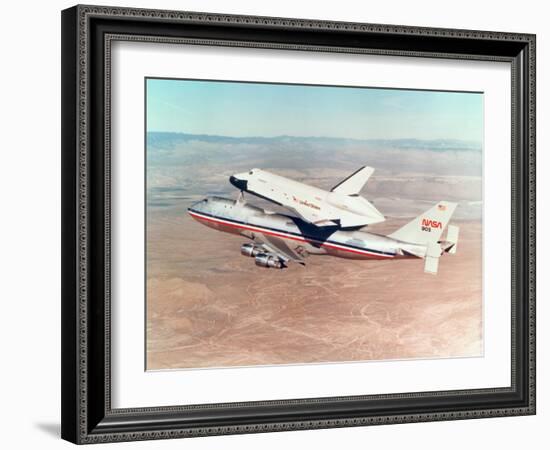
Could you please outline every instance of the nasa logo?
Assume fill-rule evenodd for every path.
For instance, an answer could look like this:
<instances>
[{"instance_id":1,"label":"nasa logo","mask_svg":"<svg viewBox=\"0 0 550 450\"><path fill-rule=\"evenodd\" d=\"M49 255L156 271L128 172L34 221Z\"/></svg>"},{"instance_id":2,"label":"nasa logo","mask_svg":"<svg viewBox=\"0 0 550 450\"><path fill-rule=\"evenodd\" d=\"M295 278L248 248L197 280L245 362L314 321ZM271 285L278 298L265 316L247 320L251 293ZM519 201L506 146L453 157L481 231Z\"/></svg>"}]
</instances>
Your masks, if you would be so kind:
<instances>
[{"instance_id":1,"label":"nasa logo","mask_svg":"<svg viewBox=\"0 0 550 450\"><path fill-rule=\"evenodd\" d=\"M438 229L442 229L442 224L440 221L436 221L431 219L424 219L426 218L422 219L422 231L432 232L431 231L431 229L434 228Z\"/></svg>"}]
</instances>

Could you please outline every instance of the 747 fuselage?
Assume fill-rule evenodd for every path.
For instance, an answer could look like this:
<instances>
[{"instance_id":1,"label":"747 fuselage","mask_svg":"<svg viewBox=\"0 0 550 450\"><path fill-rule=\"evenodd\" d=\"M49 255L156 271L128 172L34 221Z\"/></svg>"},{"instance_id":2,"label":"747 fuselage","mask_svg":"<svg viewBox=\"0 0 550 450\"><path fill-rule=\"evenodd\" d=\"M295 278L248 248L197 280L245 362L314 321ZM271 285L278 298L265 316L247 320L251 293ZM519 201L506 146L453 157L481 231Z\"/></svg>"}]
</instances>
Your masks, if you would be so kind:
<instances>
[{"instance_id":1,"label":"747 fuselage","mask_svg":"<svg viewBox=\"0 0 550 450\"><path fill-rule=\"evenodd\" d=\"M225 198L209 197L192 205L187 211L197 221L216 230L247 237L254 242L242 245L242 253L256 258L256 264L268 267L283 267L286 261L274 256L270 259L269 250L265 250L264 243L269 247L271 238L281 241L296 255L303 257L310 255L330 255L343 258L385 260L399 258L426 257L428 249L427 245L403 242L394 238L358 230L348 231L335 227L319 227L296 217L267 212L261 208ZM260 241L259 245L255 246L255 241Z\"/></svg>"}]
</instances>

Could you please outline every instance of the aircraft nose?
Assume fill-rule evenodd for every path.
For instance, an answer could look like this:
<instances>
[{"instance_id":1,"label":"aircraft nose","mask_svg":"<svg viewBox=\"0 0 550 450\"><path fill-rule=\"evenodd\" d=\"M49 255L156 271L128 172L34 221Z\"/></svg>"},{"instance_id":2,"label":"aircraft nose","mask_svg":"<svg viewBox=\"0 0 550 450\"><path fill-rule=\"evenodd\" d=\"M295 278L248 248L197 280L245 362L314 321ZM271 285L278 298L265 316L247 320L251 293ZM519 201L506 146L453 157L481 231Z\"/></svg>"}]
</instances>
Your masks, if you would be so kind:
<instances>
[{"instance_id":1,"label":"aircraft nose","mask_svg":"<svg viewBox=\"0 0 550 450\"><path fill-rule=\"evenodd\" d=\"M208 202L208 198L205 198L205 199L198 201L194 203L189 207L188 206L188 211L193 212L202 212L205 208Z\"/></svg>"},{"instance_id":2,"label":"aircraft nose","mask_svg":"<svg viewBox=\"0 0 550 450\"><path fill-rule=\"evenodd\" d=\"M242 191L246 191L247 189L247 180L245 180L239 179L234 176L230 176L229 180L231 184L237 188Z\"/></svg>"}]
</instances>

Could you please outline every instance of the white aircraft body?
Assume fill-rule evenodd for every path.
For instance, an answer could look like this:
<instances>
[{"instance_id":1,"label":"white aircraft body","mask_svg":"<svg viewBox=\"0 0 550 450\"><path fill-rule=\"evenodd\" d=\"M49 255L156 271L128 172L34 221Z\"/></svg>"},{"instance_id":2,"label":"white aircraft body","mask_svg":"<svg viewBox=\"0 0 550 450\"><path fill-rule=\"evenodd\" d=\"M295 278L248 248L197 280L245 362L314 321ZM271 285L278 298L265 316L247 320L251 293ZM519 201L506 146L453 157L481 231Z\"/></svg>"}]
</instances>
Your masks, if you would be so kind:
<instances>
[{"instance_id":1,"label":"white aircraft body","mask_svg":"<svg viewBox=\"0 0 550 450\"><path fill-rule=\"evenodd\" d=\"M305 266L305 259L310 255L327 255L345 258L391 260L407 258L419 258L424 260L424 272L437 274L440 255L447 253L455 254L458 240L458 227L448 224L457 204L443 201L387 236L356 230L344 230L337 225L320 227L296 217L282 214L269 213L260 208L244 203L241 196L237 201L218 197L209 197L192 205L187 211L195 220L211 228L243 237L252 241L241 246L241 254L255 258L256 265L268 268L285 268L291 261ZM440 239L447 228L446 240Z\"/></svg>"},{"instance_id":2,"label":"white aircraft body","mask_svg":"<svg viewBox=\"0 0 550 450\"><path fill-rule=\"evenodd\" d=\"M230 183L242 191L250 193L292 210L306 221L318 226L332 226L336 225L342 228L358 228L371 224L382 222L386 219L371 203L359 194L365 184L374 171L372 167L362 167L354 173L328 191L323 190L303 183L256 168L247 172L236 174L230 177Z\"/></svg>"}]
</instances>

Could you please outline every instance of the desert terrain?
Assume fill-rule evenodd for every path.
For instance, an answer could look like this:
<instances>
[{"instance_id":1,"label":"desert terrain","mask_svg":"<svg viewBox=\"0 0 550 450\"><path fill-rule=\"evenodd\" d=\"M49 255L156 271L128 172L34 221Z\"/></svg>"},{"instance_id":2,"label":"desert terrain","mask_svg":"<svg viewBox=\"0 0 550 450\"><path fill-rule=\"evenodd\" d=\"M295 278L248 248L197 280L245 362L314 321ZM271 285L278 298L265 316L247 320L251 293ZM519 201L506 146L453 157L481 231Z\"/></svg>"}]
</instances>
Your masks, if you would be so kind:
<instances>
[{"instance_id":1,"label":"desert terrain","mask_svg":"<svg viewBox=\"0 0 550 450\"><path fill-rule=\"evenodd\" d=\"M462 232L457 254L442 256L438 276L424 274L422 260L368 261L348 260L322 256L310 256L305 267L293 265L283 271L256 267L252 259L240 255L238 247L247 240L205 228L183 212L150 222L149 232L160 237L150 242L148 254L147 309L148 369L256 365L459 356L481 355L481 229L479 224L464 222L459 224ZM392 221L396 229L403 221ZM394 227L384 224L388 231Z\"/></svg>"},{"instance_id":2,"label":"desert terrain","mask_svg":"<svg viewBox=\"0 0 550 450\"><path fill-rule=\"evenodd\" d=\"M370 158L348 145L341 153L331 152L333 163L328 163L321 147L312 145L316 158L294 157L287 167L271 167L273 150L253 161L240 160L233 141L225 153L207 152L208 143L198 138L191 143L152 143L155 153L149 158L147 201L146 365L149 370L400 359L480 356L483 352L481 182L478 155L471 152L395 149L373 151ZM324 256L309 256L306 266L292 265L284 270L266 269L255 266L253 259L241 256L240 247L247 239L211 230L194 221L186 212L188 206L207 195L220 195L235 199L236 193L226 180L228 175L250 167L262 167L327 189L353 171L361 160L380 161L376 171L363 193L389 218L386 222L369 227L369 231L387 235L441 199L460 202L452 222L461 227L457 254L441 257L438 275L424 274L422 259L386 261L349 260ZM248 195L250 203L277 210L271 205ZM381 157L391 151L403 153L395 159ZM308 166L313 160L320 166L324 157L326 169ZM184 161L177 160L179 149L185 157ZM190 158L193 148L201 158ZM248 144L240 143L253 154ZM427 175L428 168L436 172Z\"/></svg>"}]
</instances>

